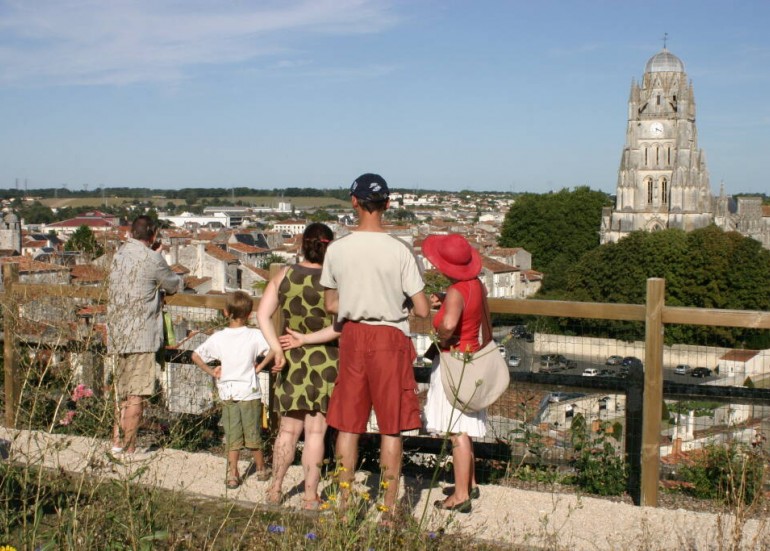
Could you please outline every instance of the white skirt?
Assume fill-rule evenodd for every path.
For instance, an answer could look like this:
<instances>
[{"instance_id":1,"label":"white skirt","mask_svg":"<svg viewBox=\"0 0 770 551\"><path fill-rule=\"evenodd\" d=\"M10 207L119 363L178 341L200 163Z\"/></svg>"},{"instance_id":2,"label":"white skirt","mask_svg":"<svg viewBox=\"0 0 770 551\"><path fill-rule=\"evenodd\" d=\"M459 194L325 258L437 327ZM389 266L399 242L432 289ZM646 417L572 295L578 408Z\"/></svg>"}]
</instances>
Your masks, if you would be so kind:
<instances>
[{"instance_id":1,"label":"white skirt","mask_svg":"<svg viewBox=\"0 0 770 551\"><path fill-rule=\"evenodd\" d=\"M486 435L486 427L487 415L486 410L470 413L464 413L453 407L447 398L443 389L439 364L440 359L438 355L434 360L424 412L426 422L425 427L427 432L435 434L456 433L465 433L469 436L479 438Z\"/></svg>"}]
</instances>

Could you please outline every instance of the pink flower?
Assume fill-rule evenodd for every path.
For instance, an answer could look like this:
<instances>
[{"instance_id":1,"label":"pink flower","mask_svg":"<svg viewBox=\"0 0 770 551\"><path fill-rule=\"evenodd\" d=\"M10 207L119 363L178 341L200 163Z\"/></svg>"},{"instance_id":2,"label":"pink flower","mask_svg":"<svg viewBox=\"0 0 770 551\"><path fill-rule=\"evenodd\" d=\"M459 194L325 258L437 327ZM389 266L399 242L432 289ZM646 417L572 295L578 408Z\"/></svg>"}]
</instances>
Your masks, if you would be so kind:
<instances>
[{"instance_id":1,"label":"pink flower","mask_svg":"<svg viewBox=\"0 0 770 551\"><path fill-rule=\"evenodd\" d=\"M75 403L82 398L87 398L93 396L93 390L89 388L82 384L80 384L72 391L72 399Z\"/></svg>"},{"instance_id":2,"label":"pink flower","mask_svg":"<svg viewBox=\"0 0 770 551\"><path fill-rule=\"evenodd\" d=\"M64 426L69 425L72 421L77 411L73 410L68 410L64 418L62 418L59 422L59 424Z\"/></svg>"}]
</instances>

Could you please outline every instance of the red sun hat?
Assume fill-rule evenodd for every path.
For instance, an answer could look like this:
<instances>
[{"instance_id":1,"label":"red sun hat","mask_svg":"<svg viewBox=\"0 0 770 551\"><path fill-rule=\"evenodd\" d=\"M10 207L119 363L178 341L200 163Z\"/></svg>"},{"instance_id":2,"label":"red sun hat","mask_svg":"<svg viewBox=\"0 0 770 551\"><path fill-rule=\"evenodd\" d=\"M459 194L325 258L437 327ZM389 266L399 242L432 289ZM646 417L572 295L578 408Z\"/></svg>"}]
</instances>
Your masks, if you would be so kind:
<instances>
[{"instance_id":1,"label":"red sun hat","mask_svg":"<svg viewBox=\"0 0 770 551\"><path fill-rule=\"evenodd\" d=\"M460 281L475 279L481 271L481 257L479 253L462 235L455 234L447 235L432 235L427 237L423 243L422 248L423 255L443 274L452 279Z\"/></svg>"}]
</instances>

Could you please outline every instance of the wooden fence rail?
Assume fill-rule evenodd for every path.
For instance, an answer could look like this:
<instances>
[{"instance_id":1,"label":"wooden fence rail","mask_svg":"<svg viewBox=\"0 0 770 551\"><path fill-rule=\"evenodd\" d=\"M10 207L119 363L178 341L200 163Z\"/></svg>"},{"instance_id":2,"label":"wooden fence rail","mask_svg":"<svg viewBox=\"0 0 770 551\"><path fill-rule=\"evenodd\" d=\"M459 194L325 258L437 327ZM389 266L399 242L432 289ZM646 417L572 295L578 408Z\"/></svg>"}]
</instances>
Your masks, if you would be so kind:
<instances>
[{"instance_id":1,"label":"wooden fence rail","mask_svg":"<svg viewBox=\"0 0 770 551\"><path fill-rule=\"evenodd\" d=\"M512 373L512 380L535 383L568 385L625 391L627 395L627 452L630 469L630 489L637 505L656 506L660 463L659 448L663 394L726 400L739 399L743 402L770 404L770 390L729 387L699 386L694 392L692 386L663 380L663 335L665 324L680 324L737 327L755 329L770 329L770 312L705 309L666 306L664 302L665 280L654 278L647 281L647 299L645 305L489 298L491 313L641 322L645 323L645 364L643 373L631 374L628 381L586 380L580 377L562 376L557 379L553 374L537 373ZM18 264L4 264L3 269L4 292L0 297L3 307L5 398L5 426L15 426L19 395L17 359L14 324L18 316L18 305L33 298L44 296L76 298L100 301L106 300L104 288L18 283ZM225 304L225 296L194 295L180 294L166 298L167 305L221 310Z\"/></svg>"}]
</instances>

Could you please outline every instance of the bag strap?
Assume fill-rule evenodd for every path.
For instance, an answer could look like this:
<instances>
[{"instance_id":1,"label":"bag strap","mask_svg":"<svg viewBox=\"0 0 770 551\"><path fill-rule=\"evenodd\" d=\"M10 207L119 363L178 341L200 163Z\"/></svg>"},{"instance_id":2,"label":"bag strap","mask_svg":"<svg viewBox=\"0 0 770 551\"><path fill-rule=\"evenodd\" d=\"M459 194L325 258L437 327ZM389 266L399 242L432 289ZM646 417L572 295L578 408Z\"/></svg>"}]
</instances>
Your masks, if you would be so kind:
<instances>
[{"instance_id":1,"label":"bag strap","mask_svg":"<svg viewBox=\"0 0 770 551\"><path fill-rule=\"evenodd\" d=\"M493 339L492 330L491 319L486 293L486 289L481 281L479 280L482 292L481 293L482 313L481 326L482 348L488 344Z\"/></svg>"}]
</instances>

